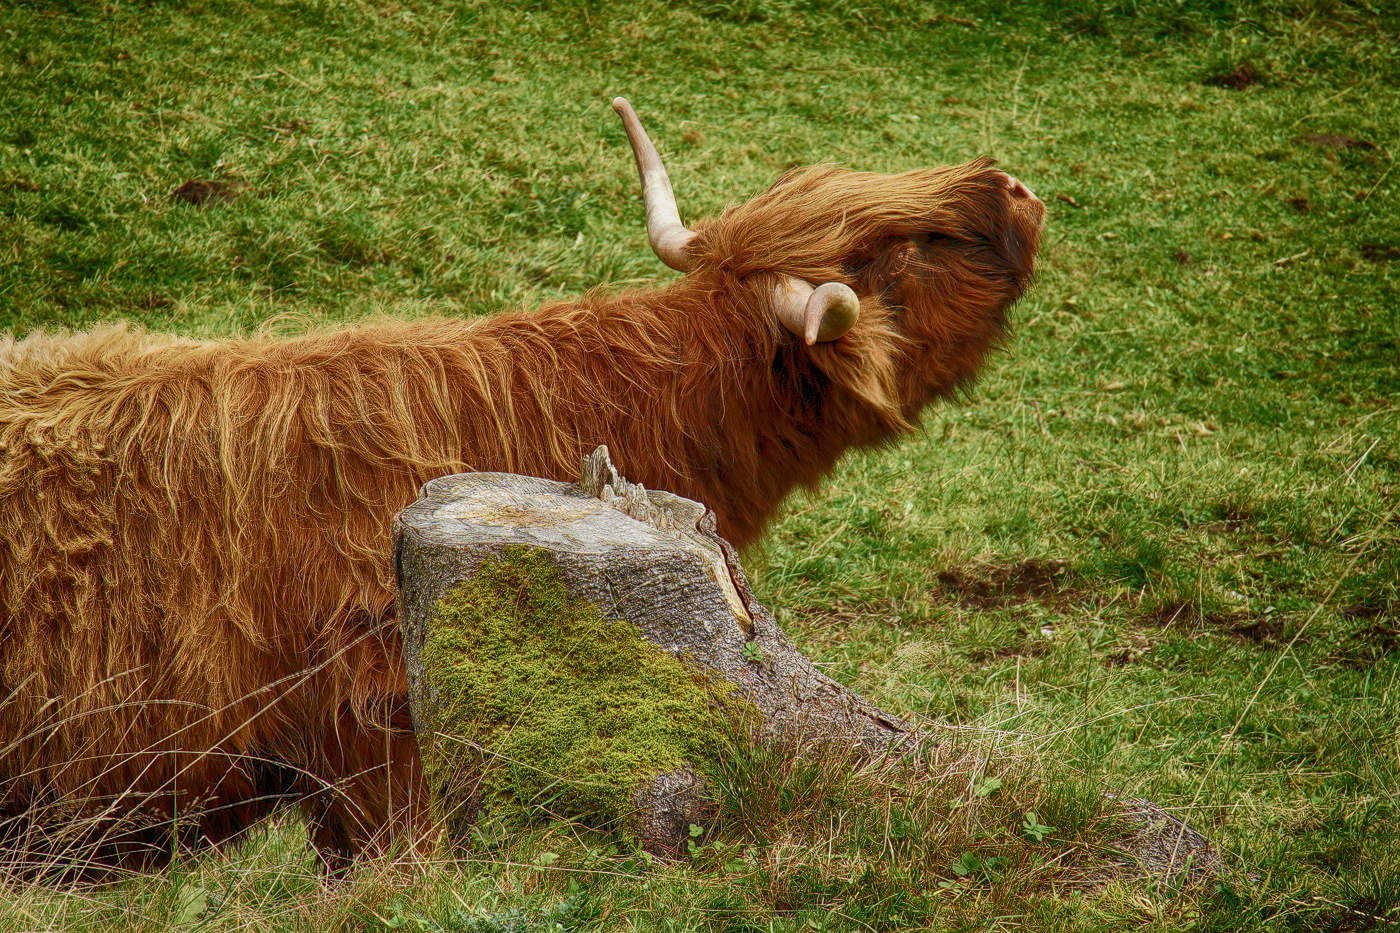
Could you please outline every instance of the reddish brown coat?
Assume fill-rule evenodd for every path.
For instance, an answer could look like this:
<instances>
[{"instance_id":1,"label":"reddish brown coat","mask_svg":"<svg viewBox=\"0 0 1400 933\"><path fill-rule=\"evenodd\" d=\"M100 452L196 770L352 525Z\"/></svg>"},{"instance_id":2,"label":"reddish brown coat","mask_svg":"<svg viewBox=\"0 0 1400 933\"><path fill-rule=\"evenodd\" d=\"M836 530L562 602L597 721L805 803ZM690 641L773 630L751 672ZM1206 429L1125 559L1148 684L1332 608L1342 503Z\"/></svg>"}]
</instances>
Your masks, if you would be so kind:
<instances>
[{"instance_id":1,"label":"reddish brown coat","mask_svg":"<svg viewBox=\"0 0 1400 933\"><path fill-rule=\"evenodd\" d=\"M287 799L308 812L315 846L338 861L421 825L423 810L389 575L390 521L429 477L466 470L498 470L571 480L583 453L604 442L628 478L702 501L716 511L721 532L740 546L755 541L793 486L816 484L847 449L883 443L918 422L922 408L974 378L1031 275L1044 208L985 163L885 177L820 167L790 174L764 193L697 227L692 273L668 288L609 295L476 321L379 321L310 336L199 342L114 327L0 343L0 843L16 858L87 854L106 863L146 864L169 853L173 812L188 842L229 839ZM777 270L814 282L845 281L861 296L861 320L840 340L807 348L780 327L766 300Z\"/></svg>"}]
</instances>

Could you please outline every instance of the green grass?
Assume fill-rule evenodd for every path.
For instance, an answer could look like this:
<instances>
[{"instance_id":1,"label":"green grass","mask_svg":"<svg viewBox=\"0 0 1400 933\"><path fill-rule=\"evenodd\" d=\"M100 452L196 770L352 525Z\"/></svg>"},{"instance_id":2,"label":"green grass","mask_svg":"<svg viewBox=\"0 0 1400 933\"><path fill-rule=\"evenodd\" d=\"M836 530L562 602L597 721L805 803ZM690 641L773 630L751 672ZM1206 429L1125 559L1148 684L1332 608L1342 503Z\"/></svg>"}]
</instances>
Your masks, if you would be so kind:
<instances>
[{"instance_id":1,"label":"green grass","mask_svg":"<svg viewBox=\"0 0 1400 933\"><path fill-rule=\"evenodd\" d=\"M958 829L945 808L955 795L879 773L809 773L758 754L737 757L720 832L689 865L652 866L564 824L505 839L477 860L402 871L371 863L338 888L321 885L295 824L278 824L241 850L192 857L165 874L83 891L12 885L0 893L0 929L285 930L767 929L1366 930L1400 923L1400 232L1400 176L1391 173L1400 130L1400 19L1391 3L1131 2L1074 8L983 2L871 6L785 2L637 3L627 20L599 4L97 4L41 0L0 9L0 327L79 327L118 317L198 335L387 314L475 314L671 278L645 249L633 170L608 98L629 95L666 155L687 218L764 188L787 166L828 160L887 172L993 154L1051 208L1038 285L1015 314L1017 337L965 402L931 413L922 433L886 450L847 458L821 495L800 499L748 562L761 596L816 660L884 705L1041 758L1041 782L1014 801L1066 833L1099 779L1180 810L1248 871L1218 889L1178 895L1113 887L1098 897L1049 896L1011 806ZM979 831L1009 854L1005 870L955 872ZM169 195L188 179L220 180L231 199L194 207ZM1372 145L1332 150L1299 139L1340 133ZM1248 71L1257 81L1239 90L1210 80Z\"/></svg>"}]
</instances>

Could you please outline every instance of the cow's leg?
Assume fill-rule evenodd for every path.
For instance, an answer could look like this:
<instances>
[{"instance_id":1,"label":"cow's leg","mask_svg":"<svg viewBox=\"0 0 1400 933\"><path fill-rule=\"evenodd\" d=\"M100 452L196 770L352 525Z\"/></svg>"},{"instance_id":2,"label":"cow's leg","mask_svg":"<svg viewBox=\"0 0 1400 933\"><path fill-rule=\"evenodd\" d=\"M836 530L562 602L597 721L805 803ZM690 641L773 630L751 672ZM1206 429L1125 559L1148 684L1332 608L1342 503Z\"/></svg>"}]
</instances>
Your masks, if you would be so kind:
<instances>
[{"instance_id":1,"label":"cow's leg","mask_svg":"<svg viewBox=\"0 0 1400 933\"><path fill-rule=\"evenodd\" d=\"M194 772L183 776L184 781L196 787L209 788L196 804L192 819L172 818L184 846L191 849L208 844L216 845L240 838L286 803L299 797L298 771L284 760L251 752L225 758L214 754L210 754L208 773Z\"/></svg>"},{"instance_id":2,"label":"cow's leg","mask_svg":"<svg viewBox=\"0 0 1400 933\"><path fill-rule=\"evenodd\" d=\"M341 873L360 855L386 855L397 843L410 851L419 851L429 842L423 819L428 812L416 742L405 696L392 713L388 730L355 723L347 710L342 712L336 738L325 750L327 772L336 776L308 795L307 815L311 826L311 842L330 872Z\"/></svg>"}]
</instances>

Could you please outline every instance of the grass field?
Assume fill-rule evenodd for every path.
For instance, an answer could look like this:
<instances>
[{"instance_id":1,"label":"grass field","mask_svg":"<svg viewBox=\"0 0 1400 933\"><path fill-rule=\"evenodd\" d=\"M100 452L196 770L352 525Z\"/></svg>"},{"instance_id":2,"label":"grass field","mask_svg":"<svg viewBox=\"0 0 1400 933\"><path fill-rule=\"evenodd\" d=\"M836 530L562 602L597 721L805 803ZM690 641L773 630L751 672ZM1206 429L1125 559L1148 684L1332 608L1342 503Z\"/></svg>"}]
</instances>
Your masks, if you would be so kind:
<instances>
[{"instance_id":1,"label":"grass field","mask_svg":"<svg viewBox=\"0 0 1400 933\"><path fill-rule=\"evenodd\" d=\"M604 4L121 3L40 0L0 6L0 327L23 331L121 319L197 335L241 333L279 317L286 328L371 315L478 314L671 277L646 249L633 169L609 97L629 95L666 155L686 218L713 212L766 186L790 165L829 161L885 172L994 155L1050 207L1037 287L1015 312L1016 337L965 401L930 413L920 433L887 450L848 457L820 495L799 499L747 563L761 597L814 659L885 706L1042 762L1039 815L1063 841L1088 788L1101 780L1174 809L1217 840L1238 872L1210 889L1180 892L1114 885L1100 894L1055 893L1010 800L975 833L886 774L810 773L754 755L736 775L724 827L688 864L655 866L564 825L541 825L473 861L403 871L372 863L338 886L323 886L295 824L278 824L240 850L184 857L172 871L93 889L0 886L0 929L411 930L1380 930L1400 926L1400 181L1400 14L1390 2L1134 0L1076 7L988 2L870 5L792 0L633 4L625 17ZM740 820L746 795L774 809Z\"/></svg>"}]
</instances>

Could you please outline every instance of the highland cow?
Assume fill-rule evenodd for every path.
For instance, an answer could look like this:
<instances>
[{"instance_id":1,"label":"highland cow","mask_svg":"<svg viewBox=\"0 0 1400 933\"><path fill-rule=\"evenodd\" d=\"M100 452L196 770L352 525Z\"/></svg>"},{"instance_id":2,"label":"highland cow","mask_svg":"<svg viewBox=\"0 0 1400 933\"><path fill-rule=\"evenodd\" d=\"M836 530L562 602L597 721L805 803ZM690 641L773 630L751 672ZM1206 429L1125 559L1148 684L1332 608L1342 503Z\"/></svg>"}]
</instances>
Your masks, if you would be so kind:
<instances>
[{"instance_id":1,"label":"highland cow","mask_svg":"<svg viewBox=\"0 0 1400 933\"><path fill-rule=\"evenodd\" d=\"M575 478L581 455L606 442L628 477L708 504L722 534L741 547L755 541L793 487L816 485L847 449L879 445L911 429L926 406L972 380L1006 330L1006 314L1030 280L1045 207L988 160L889 176L822 167L791 171L760 195L690 229L682 227L664 168L626 102L618 100L645 187L648 234L660 258L686 275L674 284L475 320L379 321L302 337L198 341L109 326L69 335L35 335L0 345L0 842L11 860L88 857L108 865L151 865L181 845L232 839L286 801L304 809L314 847L333 865L427 830L389 567L391 519L430 477L470 470L506 471L564 480Z\"/></svg>"}]
</instances>

